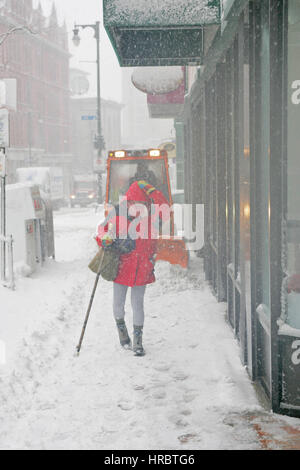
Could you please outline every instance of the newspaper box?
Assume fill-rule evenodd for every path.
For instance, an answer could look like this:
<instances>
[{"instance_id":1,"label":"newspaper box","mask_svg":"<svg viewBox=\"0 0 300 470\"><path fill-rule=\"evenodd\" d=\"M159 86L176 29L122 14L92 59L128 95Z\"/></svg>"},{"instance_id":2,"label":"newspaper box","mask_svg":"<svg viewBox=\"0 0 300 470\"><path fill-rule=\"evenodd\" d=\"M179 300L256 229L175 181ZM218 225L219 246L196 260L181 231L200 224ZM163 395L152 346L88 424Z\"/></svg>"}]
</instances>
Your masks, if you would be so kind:
<instances>
[{"instance_id":1,"label":"newspaper box","mask_svg":"<svg viewBox=\"0 0 300 470\"><path fill-rule=\"evenodd\" d=\"M36 270L38 264L42 263L42 229L41 231L42 222L45 218L45 212L38 186L28 183L19 183L6 186L6 204L7 234L13 235L14 245L14 262L17 267L26 274L30 274Z\"/></svg>"},{"instance_id":2,"label":"newspaper box","mask_svg":"<svg viewBox=\"0 0 300 470\"><path fill-rule=\"evenodd\" d=\"M47 196L42 190L41 193L41 197L43 205L44 211L44 216L41 220L41 231L42 253L42 257L44 261L48 257L56 258L55 257L54 230L53 215L53 209L51 200Z\"/></svg>"}]
</instances>

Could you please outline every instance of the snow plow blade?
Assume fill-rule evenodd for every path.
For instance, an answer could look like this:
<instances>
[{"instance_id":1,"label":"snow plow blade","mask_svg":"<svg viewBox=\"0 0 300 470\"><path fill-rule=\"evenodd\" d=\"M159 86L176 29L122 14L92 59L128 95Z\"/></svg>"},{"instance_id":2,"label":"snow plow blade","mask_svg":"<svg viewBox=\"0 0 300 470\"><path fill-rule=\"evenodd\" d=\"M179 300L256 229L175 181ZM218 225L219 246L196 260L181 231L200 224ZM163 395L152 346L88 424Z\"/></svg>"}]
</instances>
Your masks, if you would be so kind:
<instances>
[{"instance_id":1,"label":"snow plow blade","mask_svg":"<svg viewBox=\"0 0 300 470\"><path fill-rule=\"evenodd\" d=\"M188 251L186 248L185 242L181 239L171 238L173 239L158 239L157 244L157 248L156 261L160 260L169 262L171 264L175 265L177 264L181 266L186 269L188 267L189 255Z\"/></svg>"}]
</instances>

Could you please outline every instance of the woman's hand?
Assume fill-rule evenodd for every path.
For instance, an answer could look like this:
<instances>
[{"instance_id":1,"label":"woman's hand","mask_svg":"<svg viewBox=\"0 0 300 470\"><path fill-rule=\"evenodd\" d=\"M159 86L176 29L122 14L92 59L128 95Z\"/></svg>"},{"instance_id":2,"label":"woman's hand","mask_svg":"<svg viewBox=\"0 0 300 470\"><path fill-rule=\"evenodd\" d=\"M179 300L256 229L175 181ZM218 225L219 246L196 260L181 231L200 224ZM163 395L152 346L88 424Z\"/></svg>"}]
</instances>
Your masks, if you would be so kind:
<instances>
[{"instance_id":1,"label":"woman's hand","mask_svg":"<svg viewBox=\"0 0 300 470\"><path fill-rule=\"evenodd\" d=\"M105 234L102 238L101 240L103 248L106 248L112 245L113 241L113 240L110 236L109 234Z\"/></svg>"}]
</instances>

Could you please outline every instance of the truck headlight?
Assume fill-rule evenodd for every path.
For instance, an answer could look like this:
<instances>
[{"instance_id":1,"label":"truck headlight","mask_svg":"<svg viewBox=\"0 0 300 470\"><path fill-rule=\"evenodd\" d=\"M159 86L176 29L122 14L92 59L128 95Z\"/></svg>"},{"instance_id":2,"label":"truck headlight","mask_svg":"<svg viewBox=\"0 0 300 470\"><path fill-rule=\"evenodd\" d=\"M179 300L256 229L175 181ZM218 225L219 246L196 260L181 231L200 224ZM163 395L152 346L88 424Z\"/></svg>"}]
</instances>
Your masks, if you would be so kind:
<instances>
[{"instance_id":1,"label":"truck headlight","mask_svg":"<svg viewBox=\"0 0 300 470\"><path fill-rule=\"evenodd\" d=\"M160 150L156 149L151 150L149 152L149 156L152 157L159 157L161 154Z\"/></svg>"},{"instance_id":2,"label":"truck headlight","mask_svg":"<svg viewBox=\"0 0 300 470\"><path fill-rule=\"evenodd\" d=\"M114 155L115 155L116 158L124 158L125 156L125 151L115 151Z\"/></svg>"}]
</instances>

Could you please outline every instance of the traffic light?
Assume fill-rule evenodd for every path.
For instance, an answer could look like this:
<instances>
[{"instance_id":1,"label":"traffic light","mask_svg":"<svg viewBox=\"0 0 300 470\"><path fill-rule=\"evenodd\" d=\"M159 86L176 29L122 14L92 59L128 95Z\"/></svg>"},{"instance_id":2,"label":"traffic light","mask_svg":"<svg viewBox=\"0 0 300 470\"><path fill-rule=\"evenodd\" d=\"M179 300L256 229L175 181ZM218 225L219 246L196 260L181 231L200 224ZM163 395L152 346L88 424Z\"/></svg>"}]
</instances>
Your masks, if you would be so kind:
<instances>
[{"instance_id":1,"label":"traffic light","mask_svg":"<svg viewBox=\"0 0 300 470\"><path fill-rule=\"evenodd\" d=\"M96 135L94 137L94 148L97 149L99 148L99 142L100 144L99 140L99 136L97 135Z\"/></svg>"},{"instance_id":2,"label":"traffic light","mask_svg":"<svg viewBox=\"0 0 300 470\"><path fill-rule=\"evenodd\" d=\"M94 138L94 148L97 149L101 149L101 150L105 148L104 141L104 139L102 135L98 136L100 135L95 135Z\"/></svg>"}]
</instances>

